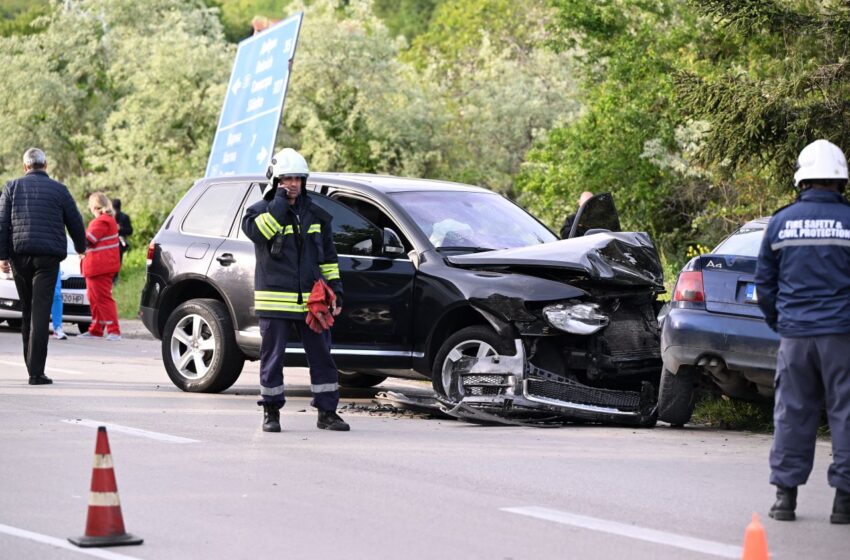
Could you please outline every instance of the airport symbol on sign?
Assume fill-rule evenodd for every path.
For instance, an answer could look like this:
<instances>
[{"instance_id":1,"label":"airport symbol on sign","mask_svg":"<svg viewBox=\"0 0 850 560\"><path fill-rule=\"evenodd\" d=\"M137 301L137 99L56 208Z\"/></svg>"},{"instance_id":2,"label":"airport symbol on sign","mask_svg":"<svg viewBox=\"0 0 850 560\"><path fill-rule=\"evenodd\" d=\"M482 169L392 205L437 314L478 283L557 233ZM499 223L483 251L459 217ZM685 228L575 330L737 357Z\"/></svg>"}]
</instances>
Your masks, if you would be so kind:
<instances>
[{"instance_id":1,"label":"airport symbol on sign","mask_svg":"<svg viewBox=\"0 0 850 560\"><path fill-rule=\"evenodd\" d=\"M222 177L236 175L265 174L274 146L289 80L291 61L294 56L303 15L299 13L239 43L232 71L206 171L205 177Z\"/></svg>"}]
</instances>

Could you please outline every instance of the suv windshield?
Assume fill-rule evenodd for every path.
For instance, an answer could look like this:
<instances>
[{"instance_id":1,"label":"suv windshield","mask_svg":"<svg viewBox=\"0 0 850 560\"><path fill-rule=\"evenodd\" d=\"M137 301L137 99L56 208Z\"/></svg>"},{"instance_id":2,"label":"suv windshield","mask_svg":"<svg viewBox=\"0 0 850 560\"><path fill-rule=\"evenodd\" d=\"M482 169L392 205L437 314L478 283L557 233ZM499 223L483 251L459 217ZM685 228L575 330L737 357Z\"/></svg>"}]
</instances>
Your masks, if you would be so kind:
<instances>
[{"instance_id":1,"label":"suv windshield","mask_svg":"<svg viewBox=\"0 0 850 560\"><path fill-rule=\"evenodd\" d=\"M468 251L478 251L521 247L554 241L558 238L538 221L519 207L497 194L487 192L439 191L392 192L391 196L395 198L437 249Z\"/></svg>"},{"instance_id":2,"label":"suv windshield","mask_svg":"<svg viewBox=\"0 0 850 560\"><path fill-rule=\"evenodd\" d=\"M731 255L751 257L756 257L758 256L765 229L762 227L744 227L735 232L717 246L713 252L714 254L723 255Z\"/></svg>"}]
</instances>

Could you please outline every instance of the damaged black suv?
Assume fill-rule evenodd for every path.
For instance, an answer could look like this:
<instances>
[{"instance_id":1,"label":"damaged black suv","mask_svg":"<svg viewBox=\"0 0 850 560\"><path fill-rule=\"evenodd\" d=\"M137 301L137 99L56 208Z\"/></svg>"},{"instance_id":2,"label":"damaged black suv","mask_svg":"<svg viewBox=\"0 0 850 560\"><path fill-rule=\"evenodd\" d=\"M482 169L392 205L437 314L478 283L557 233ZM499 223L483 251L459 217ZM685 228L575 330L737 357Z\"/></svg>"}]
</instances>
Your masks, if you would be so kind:
<instances>
[{"instance_id":1,"label":"damaged black suv","mask_svg":"<svg viewBox=\"0 0 850 560\"><path fill-rule=\"evenodd\" d=\"M654 425L655 389L661 368L656 296L664 290L661 266L654 246L646 233L622 232L610 194L597 195L580 208L568 240L560 240L536 219L505 198L486 189L453 183L372 175L319 173L310 175L308 186L312 199L333 216L334 235L345 292L345 307L333 330L333 352L344 386L374 386L389 376L431 379L436 394L454 416L529 420L568 419ZM198 181L177 205L149 247L147 277L139 309L145 325L161 342L166 371L174 384L186 391L219 392L233 385L245 361L258 359L260 335L253 308L254 247L239 229L244 209L260 199L262 177L230 177ZM295 342L287 349L288 365L307 365L303 349Z\"/></svg>"}]
</instances>

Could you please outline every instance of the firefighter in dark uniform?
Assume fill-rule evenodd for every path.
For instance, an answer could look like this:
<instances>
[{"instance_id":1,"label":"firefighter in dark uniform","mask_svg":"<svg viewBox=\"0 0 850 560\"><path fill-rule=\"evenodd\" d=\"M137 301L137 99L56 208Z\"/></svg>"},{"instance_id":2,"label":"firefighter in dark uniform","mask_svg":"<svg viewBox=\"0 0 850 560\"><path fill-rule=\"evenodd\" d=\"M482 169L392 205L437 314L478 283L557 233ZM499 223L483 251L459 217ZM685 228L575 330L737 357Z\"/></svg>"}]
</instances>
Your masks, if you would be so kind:
<instances>
[{"instance_id":1,"label":"firefighter in dark uniform","mask_svg":"<svg viewBox=\"0 0 850 560\"><path fill-rule=\"evenodd\" d=\"M843 195L848 179L847 162L841 149L826 140L818 140L801 150L794 179L800 194L794 203L777 211L769 222L758 259L756 278L758 302L770 327L779 333L781 339L777 359L775 407L774 413L775 435L770 454L770 482L777 487L777 498L768 515L778 520L794 521L798 486L806 482L813 466L817 429L825 405L832 437L833 461L828 471L828 482L836 491L830 522L840 524L850 524L850 205Z\"/></svg>"},{"instance_id":2,"label":"firefighter in dark uniform","mask_svg":"<svg viewBox=\"0 0 850 560\"><path fill-rule=\"evenodd\" d=\"M264 409L263 431L280 432L280 409L284 404L283 366L287 343L297 331L309 361L313 404L318 410L318 428L347 432L350 428L336 412L339 399L338 372L330 353L330 331L315 332L306 325L307 301L316 280L323 278L337 295L334 316L341 312L342 288L337 257L332 237L331 216L312 202L305 189L309 169L304 158L293 149L287 147L274 156L267 175L271 182L263 190L263 199L248 208L242 222L242 230L254 242L256 258L255 281L255 307L262 337L260 357L260 404Z\"/></svg>"}]
</instances>

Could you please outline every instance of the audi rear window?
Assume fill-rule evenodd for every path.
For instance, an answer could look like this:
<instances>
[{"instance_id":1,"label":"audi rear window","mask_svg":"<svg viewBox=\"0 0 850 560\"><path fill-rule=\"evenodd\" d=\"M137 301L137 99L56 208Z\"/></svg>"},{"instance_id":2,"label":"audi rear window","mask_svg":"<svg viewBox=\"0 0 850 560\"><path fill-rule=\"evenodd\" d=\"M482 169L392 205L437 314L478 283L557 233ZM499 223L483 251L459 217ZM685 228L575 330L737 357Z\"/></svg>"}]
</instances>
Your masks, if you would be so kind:
<instances>
[{"instance_id":1,"label":"audi rear window","mask_svg":"<svg viewBox=\"0 0 850 560\"><path fill-rule=\"evenodd\" d=\"M723 241L716 247L713 253L720 255L731 255L751 257L757 257L759 253L760 248L765 231L765 228L741 228Z\"/></svg>"}]
</instances>

